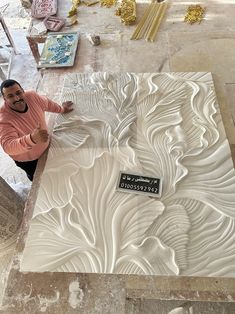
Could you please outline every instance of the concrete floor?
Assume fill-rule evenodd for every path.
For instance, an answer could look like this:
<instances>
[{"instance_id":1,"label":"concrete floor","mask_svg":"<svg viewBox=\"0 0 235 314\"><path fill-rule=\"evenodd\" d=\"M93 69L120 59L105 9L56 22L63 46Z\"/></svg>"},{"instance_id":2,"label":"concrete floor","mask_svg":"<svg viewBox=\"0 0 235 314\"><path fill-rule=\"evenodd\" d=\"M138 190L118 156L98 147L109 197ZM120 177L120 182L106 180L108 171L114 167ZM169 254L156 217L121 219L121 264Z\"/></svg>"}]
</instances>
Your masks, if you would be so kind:
<instances>
[{"instance_id":1,"label":"concrete floor","mask_svg":"<svg viewBox=\"0 0 235 314\"><path fill-rule=\"evenodd\" d=\"M187 26L187 31L185 24L179 22L184 12L183 7L198 1L185 1L175 0L168 11L168 24L163 26L158 38L159 47L155 54L159 61L158 68L154 68L154 72L161 71L209 71L213 72L217 94L220 102L225 107L226 115L224 119L228 137L231 144L235 144L235 135L231 127L235 120L235 72L234 68L235 30L234 16L235 12L235 1L230 0L222 1L209 0L200 2L207 7L206 21L200 25ZM25 89L36 89L41 78L36 68L36 64L31 54L25 37L29 19L26 13L21 10L20 0L4 0L1 6L9 2L10 6L4 11L7 24L17 47L19 54L14 56L11 69L11 77L19 81ZM125 312L130 314L159 313L180 314L187 313L230 314L235 313L234 303L219 303L199 302L186 304L181 301L163 301L147 299L143 300L139 298L132 297L126 299ZM16 167L10 158L0 149L0 176L14 187L19 183L28 186L29 182L23 171ZM4 285L5 285L9 267L15 246L14 240L6 255L0 255L1 274L0 289L0 303ZM104 70L113 64L116 57L114 51L110 48L112 59L106 58L100 69ZM88 62L78 70L85 71L95 71L97 65L91 63L88 55ZM130 42L123 36L122 41L125 45L126 52L132 49ZM140 66L140 71L150 71L150 66ZM124 311L111 311L103 309L103 313L124 313ZM134 68L135 64L126 59L126 65L129 61L128 69ZM137 55L142 48L143 43L139 43L140 50L134 50L133 55ZM117 70L125 70L125 59ZM111 37L116 41L116 36L122 37L121 33L114 33ZM111 41L107 41L105 49L109 43L111 46ZM11 313L8 308L4 313ZM183 303L185 309L180 309ZM25 303L29 302L26 297Z\"/></svg>"}]
</instances>

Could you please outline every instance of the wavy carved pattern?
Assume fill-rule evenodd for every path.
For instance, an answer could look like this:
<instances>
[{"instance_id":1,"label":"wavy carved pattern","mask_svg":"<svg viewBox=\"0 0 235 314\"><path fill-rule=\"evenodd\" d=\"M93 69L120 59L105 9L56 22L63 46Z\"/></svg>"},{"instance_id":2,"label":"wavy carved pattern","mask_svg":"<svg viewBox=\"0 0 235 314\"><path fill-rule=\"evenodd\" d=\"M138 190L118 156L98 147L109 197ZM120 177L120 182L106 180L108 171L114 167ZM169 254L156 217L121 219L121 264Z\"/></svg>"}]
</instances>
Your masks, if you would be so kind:
<instances>
[{"instance_id":1,"label":"wavy carved pattern","mask_svg":"<svg viewBox=\"0 0 235 314\"><path fill-rule=\"evenodd\" d=\"M22 271L43 271L90 272L177 275L221 276L235 276L235 225L235 175L229 146L225 133L215 96L211 75L207 73L177 73L111 74L105 73L83 74L69 74L64 82L63 99L72 99L76 105L75 109L70 115L60 115L57 120L33 215L21 265ZM123 193L116 190L117 181L120 170L135 172L152 176L162 176L163 180L162 197L158 199L140 195Z\"/></svg>"}]
</instances>

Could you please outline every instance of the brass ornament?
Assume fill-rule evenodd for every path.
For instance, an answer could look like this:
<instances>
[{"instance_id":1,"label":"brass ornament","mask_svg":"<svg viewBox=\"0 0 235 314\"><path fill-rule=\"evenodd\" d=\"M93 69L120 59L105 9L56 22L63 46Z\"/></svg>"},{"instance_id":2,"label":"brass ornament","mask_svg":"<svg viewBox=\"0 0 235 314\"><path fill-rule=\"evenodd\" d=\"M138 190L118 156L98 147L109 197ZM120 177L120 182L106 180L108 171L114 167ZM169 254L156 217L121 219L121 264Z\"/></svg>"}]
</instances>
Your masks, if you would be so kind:
<instances>
[{"instance_id":1,"label":"brass ornament","mask_svg":"<svg viewBox=\"0 0 235 314\"><path fill-rule=\"evenodd\" d=\"M75 7L79 5L80 4L80 0L72 0L72 4L74 8Z\"/></svg>"},{"instance_id":2,"label":"brass ornament","mask_svg":"<svg viewBox=\"0 0 235 314\"><path fill-rule=\"evenodd\" d=\"M88 6L92 6L100 2L98 1L82 1L82 4L83 2L86 6L90 7Z\"/></svg>"},{"instance_id":3,"label":"brass ornament","mask_svg":"<svg viewBox=\"0 0 235 314\"><path fill-rule=\"evenodd\" d=\"M136 4L135 0L122 0L120 7L116 10L115 15L120 16L121 20L121 22L125 24L126 25L130 25L136 22Z\"/></svg>"},{"instance_id":4,"label":"brass ornament","mask_svg":"<svg viewBox=\"0 0 235 314\"><path fill-rule=\"evenodd\" d=\"M116 0L100 0L100 5L103 6L107 7L108 8L112 7L115 3L116 5Z\"/></svg>"},{"instance_id":5,"label":"brass ornament","mask_svg":"<svg viewBox=\"0 0 235 314\"><path fill-rule=\"evenodd\" d=\"M187 9L186 14L184 18L184 22L186 22L190 24L196 23L196 22L200 23L202 20L205 12L205 8L203 8L199 5L190 5Z\"/></svg>"},{"instance_id":6,"label":"brass ornament","mask_svg":"<svg viewBox=\"0 0 235 314\"><path fill-rule=\"evenodd\" d=\"M67 18L68 17L71 17L76 15L77 13L77 8L78 7L72 6L69 11L68 14Z\"/></svg>"}]
</instances>

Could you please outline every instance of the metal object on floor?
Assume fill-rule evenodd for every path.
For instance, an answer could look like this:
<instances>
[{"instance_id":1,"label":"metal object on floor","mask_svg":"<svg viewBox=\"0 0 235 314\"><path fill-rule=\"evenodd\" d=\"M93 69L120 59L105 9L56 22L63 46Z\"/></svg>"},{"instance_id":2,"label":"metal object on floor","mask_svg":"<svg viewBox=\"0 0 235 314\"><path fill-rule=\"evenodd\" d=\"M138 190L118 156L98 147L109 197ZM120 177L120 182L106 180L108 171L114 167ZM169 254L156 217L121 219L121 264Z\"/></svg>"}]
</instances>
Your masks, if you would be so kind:
<instances>
[{"instance_id":1,"label":"metal object on floor","mask_svg":"<svg viewBox=\"0 0 235 314\"><path fill-rule=\"evenodd\" d=\"M7 79L10 75L11 63L12 63L13 51L16 55L17 53L16 47L15 45L9 31L7 26L1 13L0 14L0 22L4 32L9 42L9 44L5 46L10 48L10 55L8 61L3 58L2 60L0 56L0 78L3 80ZM6 75L3 70L4 67L7 67ZM1 46L0 47L2 49L5 47Z\"/></svg>"},{"instance_id":2,"label":"metal object on floor","mask_svg":"<svg viewBox=\"0 0 235 314\"><path fill-rule=\"evenodd\" d=\"M17 50L11 35L10 34L10 33L7 26L1 13L0 14L0 22L2 26L4 32L9 42L9 45L6 46L11 47L12 47L14 51L15 54L17 54ZM0 47L1 49L1 45Z\"/></svg>"},{"instance_id":3,"label":"metal object on floor","mask_svg":"<svg viewBox=\"0 0 235 314\"><path fill-rule=\"evenodd\" d=\"M8 79L10 76L11 67L13 55L13 51L11 48L10 53L10 55L8 60L1 58L1 53L0 56L0 78L3 80ZM8 69L4 72L3 68L5 67Z\"/></svg>"}]
</instances>

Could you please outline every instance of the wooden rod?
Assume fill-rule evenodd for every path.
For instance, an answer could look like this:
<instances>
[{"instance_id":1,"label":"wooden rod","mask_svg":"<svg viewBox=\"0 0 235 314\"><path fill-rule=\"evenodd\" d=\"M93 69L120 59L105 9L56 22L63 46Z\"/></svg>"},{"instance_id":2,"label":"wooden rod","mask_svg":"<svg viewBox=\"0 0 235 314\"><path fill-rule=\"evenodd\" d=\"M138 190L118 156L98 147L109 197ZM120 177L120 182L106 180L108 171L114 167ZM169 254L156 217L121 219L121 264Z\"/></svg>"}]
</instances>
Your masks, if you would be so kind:
<instances>
[{"instance_id":1,"label":"wooden rod","mask_svg":"<svg viewBox=\"0 0 235 314\"><path fill-rule=\"evenodd\" d=\"M146 37L145 36L146 40L150 40L150 38L155 29L155 28L157 24L162 11L163 6L161 4L160 7L156 15L152 24L151 30L149 30L149 31Z\"/></svg>"},{"instance_id":2,"label":"wooden rod","mask_svg":"<svg viewBox=\"0 0 235 314\"><path fill-rule=\"evenodd\" d=\"M142 30L142 37L145 37L146 34L149 30L150 29L155 17L155 16L157 13L159 5L158 3L155 3L147 18L146 22L143 27Z\"/></svg>"},{"instance_id":3,"label":"wooden rod","mask_svg":"<svg viewBox=\"0 0 235 314\"><path fill-rule=\"evenodd\" d=\"M154 30L152 34L150 36L150 41L153 42L155 40L156 36L158 30L164 15L167 7L167 3L163 3L162 6L162 10L156 25Z\"/></svg>"},{"instance_id":4,"label":"wooden rod","mask_svg":"<svg viewBox=\"0 0 235 314\"><path fill-rule=\"evenodd\" d=\"M152 2L146 9L143 16L137 26L136 29L133 34L131 38L132 39L137 39L137 35L139 34L140 30L143 26L150 11L153 4Z\"/></svg>"},{"instance_id":5,"label":"wooden rod","mask_svg":"<svg viewBox=\"0 0 235 314\"><path fill-rule=\"evenodd\" d=\"M157 19L158 21L159 14L162 8L162 5L158 3L157 4L155 12L154 10L154 15L152 21L151 19L151 24L149 26L147 31L145 35L145 39L149 38L150 35L154 28L154 24L155 26Z\"/></svg>"}]
</instances>

